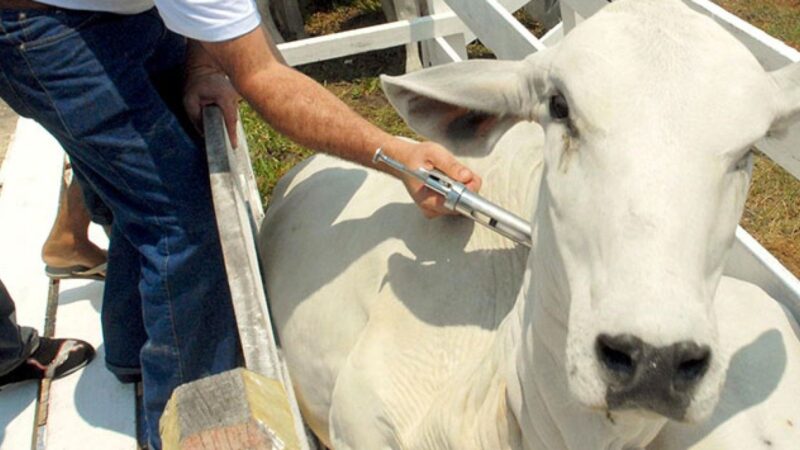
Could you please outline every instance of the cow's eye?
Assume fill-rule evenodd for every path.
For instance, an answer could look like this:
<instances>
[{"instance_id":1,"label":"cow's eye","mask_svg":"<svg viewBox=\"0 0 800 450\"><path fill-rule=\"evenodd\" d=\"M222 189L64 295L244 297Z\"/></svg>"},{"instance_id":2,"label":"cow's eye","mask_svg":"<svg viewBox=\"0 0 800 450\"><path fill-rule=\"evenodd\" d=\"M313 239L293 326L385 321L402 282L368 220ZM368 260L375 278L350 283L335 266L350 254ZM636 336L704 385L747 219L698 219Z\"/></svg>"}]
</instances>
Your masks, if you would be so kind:
<instances>
[{"instance_id":1,"label":"cow's eye","mask_svg":"<svg viewBox=\"0 0 800 450\"><path fill-rule=\"evenodd\" d=\"M569 118L569 107L566 99L561 93L557 93L551 97L549 107L550 114L552 118L557 120L561 120Z\"/></svg>"}]
</instances>

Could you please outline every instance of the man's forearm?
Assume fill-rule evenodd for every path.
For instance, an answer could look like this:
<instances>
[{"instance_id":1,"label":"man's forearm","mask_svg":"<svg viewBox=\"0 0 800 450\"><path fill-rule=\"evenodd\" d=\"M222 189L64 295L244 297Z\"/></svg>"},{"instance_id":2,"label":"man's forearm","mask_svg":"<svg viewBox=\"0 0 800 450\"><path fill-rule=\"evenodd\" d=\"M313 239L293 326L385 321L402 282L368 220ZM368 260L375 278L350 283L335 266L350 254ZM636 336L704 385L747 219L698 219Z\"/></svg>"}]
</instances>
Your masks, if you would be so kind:
<instances>
[{"instance_id":1,"label":"man's forearm","mask_svg":"<svg viewBox=\"0 0 800 450\"><path fill-rule=\"evenodd\" d=\"M378 146L392 146L396 139L368 122L316 82L278 61L261 31L257 29L246 35L228 42L204 44L204 46L229 76L240 94L255 108L257 112L279 131L305 146L336 155L370 167L372 154Z\"/></svg>"},{"instance_id":2,"label":"man's forearm","mask_svg":"<svg viewBox=\"0 0 800 450\"><path fill-rule=\"evenodd\" d=\"M444 198L429 190L417 179L389 169L385 166L376 167L371 161L377 147L382 147L387 155L410 167L438 168L447 175L465 184L469 189L477 192L481 184L480 177L461 164L450 152L437 144L429 142L414 144L395 138L371 124L316 82L284 64L278 51L268 36L258 28L233 40L214 43L202 43L204 47L230 78L236 89L257 111L260 115L281 132L296 141L315 150L322 151L393 174L402 180L411 196L427 217L453 213L444 207Z\"/></svg>"},{"instance_id":3,"label":"man's forearm","mask_svg":"<svg viewBox=\"0 0 800 450\"><path fill-rule=\"evenodd\" d=\"M296 73L288 73L294 69L274 70L268 75L263 73L255 77L254 86L247 87L248 92L245 96L264 118L277 129L302 145L347 159L365 165L370 165L373 152L380 146L391 145L392 136L379 129L354 112L340 100L320 85L304 75Z\"/></svg>"}]
</instances>

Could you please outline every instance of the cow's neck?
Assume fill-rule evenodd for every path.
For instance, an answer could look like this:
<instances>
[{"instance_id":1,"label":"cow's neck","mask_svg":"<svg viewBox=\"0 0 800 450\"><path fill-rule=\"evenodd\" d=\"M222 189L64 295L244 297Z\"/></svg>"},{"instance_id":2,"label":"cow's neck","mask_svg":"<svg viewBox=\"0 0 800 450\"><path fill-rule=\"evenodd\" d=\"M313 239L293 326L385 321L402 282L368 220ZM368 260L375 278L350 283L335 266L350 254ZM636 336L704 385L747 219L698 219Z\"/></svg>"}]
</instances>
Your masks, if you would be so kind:
<instances>
[{"instance_id":1,"label":"cow's neck","mask_svg":"<svg viewBox=\"0 0 800 450\"><path fill-rule=\"evenodd\" d=\"M526 265L526 272L514 306L498 328L493 348L469 370L458 371L427 414L409 436L410 448L472 448L550 450L577 449L623 449L641 447L654 438L664 421L654 421L614 414L612 423L603 412L590 412L580 408L568 390L565 365L569 296L563 268L556 255L552 233L545 216L539 216L546 209L547 193L538 189L542 168L541 153L535 144L542 139L541 130L530 124L521 124L506 135L507 143L499 145L488 158L466 162L484 176L487 186L482 192L490 199L527 217L534 216L532 225L537 238ZM518 146L519 142L534 142L531 147Z\"/></svg>"},{"instance_id":2,"label":"cow's neck","mask_svg":"<svg viewBox=\"0 0 800 450\"><path fill-rule=\"evenodd\" d=\"M539 207L533 219L534 247L529 257L524 281L514 308L501 329L498 344L505 348L496 351L506 353L506 378L509 413L518 423L523 449L623 449L643 447L653 439L666 421L656 418L643 418L637 414L629 413L625 414L590 411L579 405L569 392L565 362L570 291L563 265L554 244L554 236L546 213L548 200L546 191L541 193Z\"/></svg>"}]
</instances>

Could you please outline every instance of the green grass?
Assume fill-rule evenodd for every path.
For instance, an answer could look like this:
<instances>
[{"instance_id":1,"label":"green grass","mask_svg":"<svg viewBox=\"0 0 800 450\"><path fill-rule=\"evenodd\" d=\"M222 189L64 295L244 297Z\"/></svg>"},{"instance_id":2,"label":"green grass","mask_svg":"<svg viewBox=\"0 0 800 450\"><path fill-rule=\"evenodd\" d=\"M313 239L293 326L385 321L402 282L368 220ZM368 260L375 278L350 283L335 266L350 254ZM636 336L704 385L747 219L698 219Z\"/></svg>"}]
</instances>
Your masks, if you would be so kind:
<instances>
[{"instance_id":1,"label":"green grass","mask_svg":"<svg viewBox=\"0 0 800 450\"><path fill-rule=\"evenodd\" d=\"M741 224L749 232L768 250L774 255L791 271L800 278L800 182L787 172L769 159L760 155L757 159L753 174L753 179Z\"/></svg>"},{"instance_id":2,"label":"green grass","mask_svg":"<svg viewBox=\"0 0 800 450\"><path fill-rule=\"evenodd\" d=\"M767 158L759 155L756 162L751 190L742 221L743 226L796 275L800 277L800 182ZM394 134L414 137L383 96L376 75L381 73L398 74L403 72L403 54L401 49L390 49L301 67L300 70L317 80L351 107L377 125ZM294 165L313 153L281 136L260 120L246 104L241 109L260 192L266 206L274 183ZM800 0L714 0L720 5L800 50ZM326 9L308 13L306 20L306 31L313 36L382 23L383 19L378 0L333 1ZM469 49L471 57L494 57L489 50L479 44L472 44ZM539 35L545 31L524 15L517 14L517 18Z\"/></svg>"}]
</instances>

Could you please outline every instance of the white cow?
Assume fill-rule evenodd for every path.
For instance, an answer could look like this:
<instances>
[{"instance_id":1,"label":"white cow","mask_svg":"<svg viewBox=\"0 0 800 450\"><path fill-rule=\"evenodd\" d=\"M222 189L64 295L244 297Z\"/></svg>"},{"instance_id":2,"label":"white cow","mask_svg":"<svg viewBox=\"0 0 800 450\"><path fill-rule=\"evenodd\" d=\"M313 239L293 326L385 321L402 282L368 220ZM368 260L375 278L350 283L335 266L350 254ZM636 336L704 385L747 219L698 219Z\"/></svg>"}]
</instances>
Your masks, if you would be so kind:
<instances>
[{"instance_id":1,"label":"white cow","mask_svg":"<svg viewBox=\"0 0 800 450\"><path fill-rule=\"evenodd\" d=\"M270 205L260 242L271 306L305 419L326 445L338 449L622 449L633 448L796 449L800 440L800 338L797 323L774 301L754 286L721 275L750 182L751 144L768 134L776 134L800 113L800 65L767 74L752 55L722 28L675 0L619 0L576 28L556 47L519 61L469 61L383 80L390 101L416 130L458 152L485 179L483 195L532 219L534 240L531 252L459 217L426 222L409 201L400 183L381 174L321 155L304 163L282 180Z\"/></svg>"}]
</instances>

